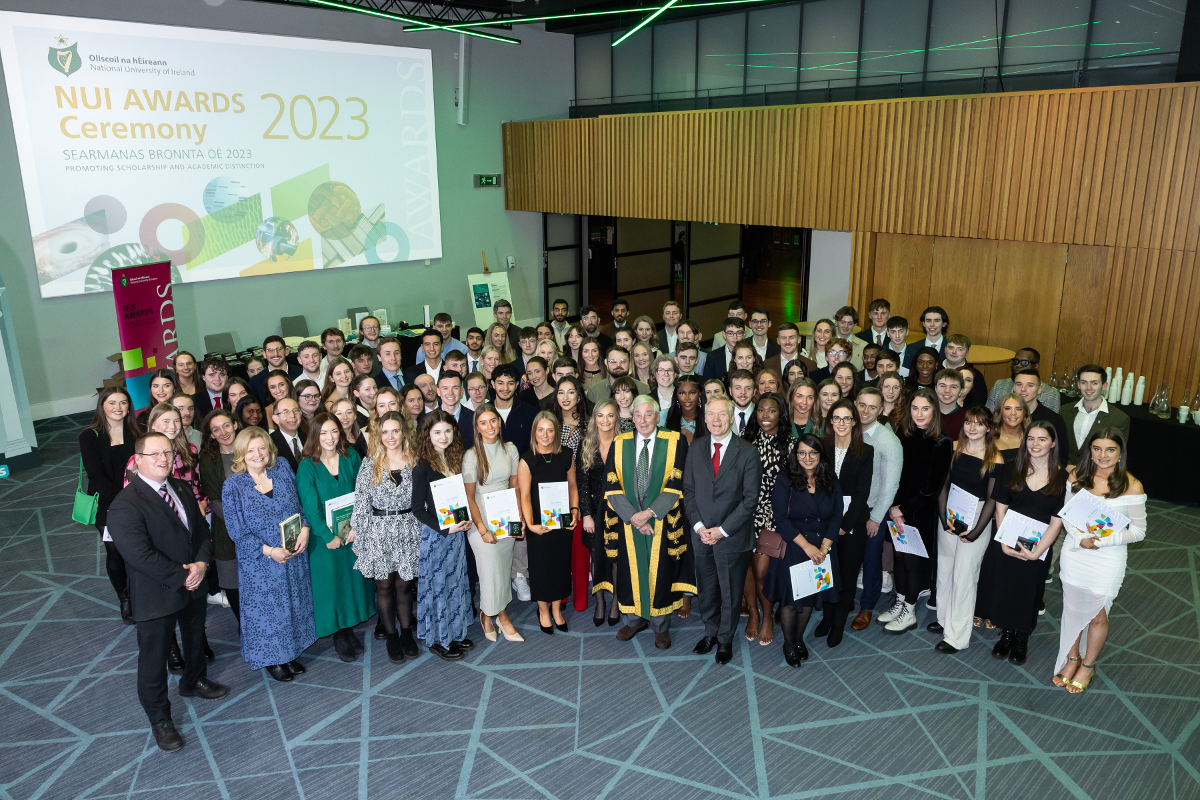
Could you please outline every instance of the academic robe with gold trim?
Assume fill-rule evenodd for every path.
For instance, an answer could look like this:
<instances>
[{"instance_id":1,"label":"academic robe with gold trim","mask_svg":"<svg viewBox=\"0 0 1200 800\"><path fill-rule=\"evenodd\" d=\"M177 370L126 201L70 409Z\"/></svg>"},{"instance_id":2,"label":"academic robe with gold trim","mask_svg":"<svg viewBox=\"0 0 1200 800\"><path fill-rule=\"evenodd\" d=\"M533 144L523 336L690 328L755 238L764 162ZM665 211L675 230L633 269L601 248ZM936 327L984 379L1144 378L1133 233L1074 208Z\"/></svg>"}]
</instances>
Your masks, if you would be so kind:
<instances>
[{"instance_id":1,"label":"academic robe with gold trim","mask_svg":"<svg viewBox=\"0 0 1200 800\"><path fill-rule=\"evenodd\" d=\"M615 439L606 463L603 541L594 546L603 546L607 559L617 565L617 585L615 589L609 580L594 584L593 592L604 590L614 593L621 612L646 618L670 614L682 606L683 593L696 594L694 559L683 512L682 479L688 444L679 433L660 429L653 447L647 493L644 503L636 497L636 432L621 434ZM653 520L653 536L647 536L622 521L614 509L614 501L620 504L626 500L635 512L652 506L660 516Z\"/></svg>"}]
</instances>

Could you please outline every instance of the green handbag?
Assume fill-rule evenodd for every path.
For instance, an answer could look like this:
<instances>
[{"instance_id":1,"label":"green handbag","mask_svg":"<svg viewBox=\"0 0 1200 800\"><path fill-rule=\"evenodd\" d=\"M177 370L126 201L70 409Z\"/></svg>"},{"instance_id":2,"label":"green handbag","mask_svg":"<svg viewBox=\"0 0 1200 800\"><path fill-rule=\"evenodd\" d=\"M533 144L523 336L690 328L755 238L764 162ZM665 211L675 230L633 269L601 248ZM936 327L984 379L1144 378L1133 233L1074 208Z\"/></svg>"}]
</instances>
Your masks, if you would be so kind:
<instances>
[{"instance_id":1,"label":"green handbag","mask_svg":"<svg viewBox=\"0 0 1200 800\"><path fill-rule=\"evenodd\" d=\"M83 467L81 456L80 460L79 475L71 517L74 521L86 525L95 525L99 501L99 493L90 496L84 492L82 487Z\"/></svg>"}]
</instances>

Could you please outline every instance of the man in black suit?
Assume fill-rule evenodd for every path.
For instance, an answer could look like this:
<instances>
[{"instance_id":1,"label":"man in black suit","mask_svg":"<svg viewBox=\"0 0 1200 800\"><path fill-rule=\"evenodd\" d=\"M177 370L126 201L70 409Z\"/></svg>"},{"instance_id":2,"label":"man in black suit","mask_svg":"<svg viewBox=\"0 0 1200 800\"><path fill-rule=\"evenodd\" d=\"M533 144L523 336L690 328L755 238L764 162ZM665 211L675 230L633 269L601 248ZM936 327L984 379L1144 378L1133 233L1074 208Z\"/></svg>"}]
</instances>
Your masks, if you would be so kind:
<instances>
[{"instance_id":1,"label":"man in black suit","mask_svg":"<svg viewBox=\"0 0 1200 800\"><path fill-rule=\"evenodd\" d=\"M737 317L728 317L725 321L723 326L725 341L723 346L708 353L702 372L704 379L723 379L731 368L733 363L733 349L744 337L744 320Z\"/></svg>"},{"instance_id":2,"label":"man in black suit","mask_svg":"<svg viewBox=\"0 0 1200 800\"><path fill-rule=\"evenodd\" d=\"M287 460L291 467L294 475L297 471L299 460L306 437L300 428L301 420L301 412L296 400L286 397L274 403L273 418L276 428L270 435L279 455Z\"/></svg>"},{"instance_id":3,"label":"man in black suit","mask_svg":"<svg viewBox=\"0 0 1200 800\"><path fill-rule=\"evenodd\" d=\"M780 345L774 340L768 338L771 322L768 309L761 307L756 307L750 315L748 323L752 333L752 340L757 353L764 362L768 359L779 354L781 350Z\"/></svg>"},{"instance_id":4,"label":"man in black suit","mask_svg":"<svg viewBox=\"0 0 1200 800\"><path fill-rule=\"evenodd\" d=\"M599 344L600 353L606 353L613 342L612 338L605 334L600 328L600 318L598 309L592 305L582 307L580 324L586 337L595 338Z\"/></svg>"},{"instance_id":5,"label":"man in black suit","mask_svg":"<svg viewBox=\"0 0 1200 800\"><path fill-rule=\"evenodd\" d=\"M210 355L203 360L198 369L202 382L201 386L193 397L195 412L193 420L194 425L198 426L210 412L221 405L221 399L228 380L228 365L223 357Z\"/></svg>"},{"instance_id":6,"label":"man in black suit","mask_svg":"<svg viewBox=\"0 0 1200 800\"><path fill-rule=\"evenodd\" d=\"M512 363L499 365L494 371L490 382L494 406L502 418L502 437L504 441L513 443L522 455L530 446L533 420L539 409L522 401L515 396L519 378Z\"/></svg>"},{"instance_id":7,"label":"man in black suit","mask_svg":"<svg viewBox=\"0 0 1200 800\"><path fill-rule=\"evenodd\" d=\"M688 450L683 477L683 498L688 521L692 523L691 543L694 550L700 615L704 624L704 635L692 652L705 655L717 646L716 663L726 665L732 658L732 639L737 626L751 550L754 546L753 518L762 476L762 464L756 447L731 432L733 402L725 396L713 396L705 410L706 435L695 439Z\"/></svg>"},{"instance_id":8,"label":"man in black suit","mask_svg":"<svg viewBox=\"0 0 1200 800\"><path fill-rule=\"evenodd\" d=\"M462 406L461 401L463 393L463 380L460 373L449 370L442 370L437 386L441 410L454 417L459 426L463 441L464 449L473 448L474 426L474 412Z\"/></svg>"},{"instance_id":9,"label":"man in black suit","mask_svg":"<svg viewBox=\"0 0 1200 800\"><path fill-rule=\"evenodd\" d=\"M658 330L659 351L663 354L669 355L675 353L677 340L677 329L682 320L682 308L679 303L673 300L669 300L664 303L662 311L663 326Z\"/></svg>"},{"instance_id":10,"label":"man in black suit","mask_svg":"<svg viewBox=\"0 0 1200 800\"><path fill-rule=\"evenodd\" d=\"M163 752L174 752L184 747L184 741L171 720L166 661L177 623L182 633L182 647L186 666L179 682L179 696L216 700L229 695L229 688L207 678L204 639L207 598L204 581L211 552L209 529L188 485L170 476L174 465L171 440L159 433L149 433L139 438L135 445L137 476L115 497L106 517L109 532L127 567L133 618L136 624L139 653L137 675L138 698L149 719L156 742Z\"/></svg>"},{"instance_id":11,"label":"man in black suit","mask_svg":"<svg viewBox=\"0 0 1200 800\"><path fill-rule=\"evenodd\" d=\"M435 382L439 380L443 364L441 355L443 343L440 332L430 327L422 335L421 348L425 357L424 360L405 372L405 383L415 383L418 377L423 374L429 374Z\"/></svg>"},{"instance_id":12,"label":"man in black suit","mask_svg":"<svg viewBox=\"0 0 1200 800\"><path fill-rule=\"evenodd\" d=\"M1055 430L1057 442L1060 452L1060 463L1065 463L1068 457L1070 444L1069 431L1061 415L1039 402L1041 389L1039 370L1029 368L1018 371L1013 380L1013 391L1025 401L1030 413L1030 420L1049 422Z\"/></svg>"},{"instance_id":13,"label":"man in black suit","mask_svg":"<svg viewBox=\"0 0 1200 800\"><path fill-rule=\"evenodd\" d=\"M273 399L268 397L266 384L270 371L281 370L287 372L290 378L296 378L302 371L301 365L289 363L287 359L289 353L289 349L282 337L277 335L270 335L263 341L263 356L267 363L267 367L249 380L251 388L262 402L266 405Z\"/></svg>"}]
</instances>

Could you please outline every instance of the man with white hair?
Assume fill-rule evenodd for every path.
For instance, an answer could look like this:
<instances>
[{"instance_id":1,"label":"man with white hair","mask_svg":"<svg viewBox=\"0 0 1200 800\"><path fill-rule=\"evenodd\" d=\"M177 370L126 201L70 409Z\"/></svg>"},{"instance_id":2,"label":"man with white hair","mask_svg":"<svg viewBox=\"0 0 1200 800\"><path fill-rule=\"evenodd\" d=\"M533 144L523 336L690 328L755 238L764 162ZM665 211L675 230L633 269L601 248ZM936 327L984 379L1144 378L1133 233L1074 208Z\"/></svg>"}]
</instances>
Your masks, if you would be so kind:
<instances>
[{"instance_id":1,"label":"man with white hair","mask_svg":"<svg viewBox=\"0 0 1200 800\"><path fill-rule=\"evenodd\" d=\"M616 588L606 580L594 585L593 592L604 590L614 593L626 624L617 632L617 640L628 641L648 626L655 632L655 646L660 649L670 648L670 616L682 605L684 592L696 594L693 555L683 520L682 497L683 470L687 453L687 443L678 432L657 429L660 408L652 396L638 395L631 407L635 430L617 437L606 462L606 509L604 514L603 541L606 557L617 564Z\"/></svg>"}]
</instances>

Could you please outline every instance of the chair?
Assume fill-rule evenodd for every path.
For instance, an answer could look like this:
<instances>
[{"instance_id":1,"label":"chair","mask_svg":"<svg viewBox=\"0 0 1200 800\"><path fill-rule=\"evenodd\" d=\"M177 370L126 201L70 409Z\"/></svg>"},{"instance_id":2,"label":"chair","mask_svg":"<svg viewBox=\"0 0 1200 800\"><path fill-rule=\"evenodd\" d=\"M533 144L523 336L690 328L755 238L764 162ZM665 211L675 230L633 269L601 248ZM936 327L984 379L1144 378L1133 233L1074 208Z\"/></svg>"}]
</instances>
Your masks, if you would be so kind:
<instances>
[{"instance_id":1,"label":"chair","mask_svg":"<svg viewBox=\"0 0 1200 800\"><path fill-rule=\"evenodd\" d=\"M291 337L307 337L309 334L306 319L302 314L297 316L281 317L280 321L281 325L281 334L285 339Z\"/></svg>"},{"instance_id":2,"label":"chair","mask_svg":"<svg viewBox=\"0 0 1200 800\"><path fill-rule=\"evenodd\" d=\"M236 353L236 348L232 333L228 332L213 334L204 336L206 353L211 354L221 354L226 355Z\"/></svg>"},{"instance_id":3,"label":"chair","mask_svg":"<svg viewBox=\"0 0 1200 800\"><path fill-rule=\"evenodd\" d=\"M348 308L346 312L346 318L350 319L352 324L356 326L355 319L356 313L370 313L370 309L366 307L356 307L352 308Z\"/></svg>"}]
</instances>

